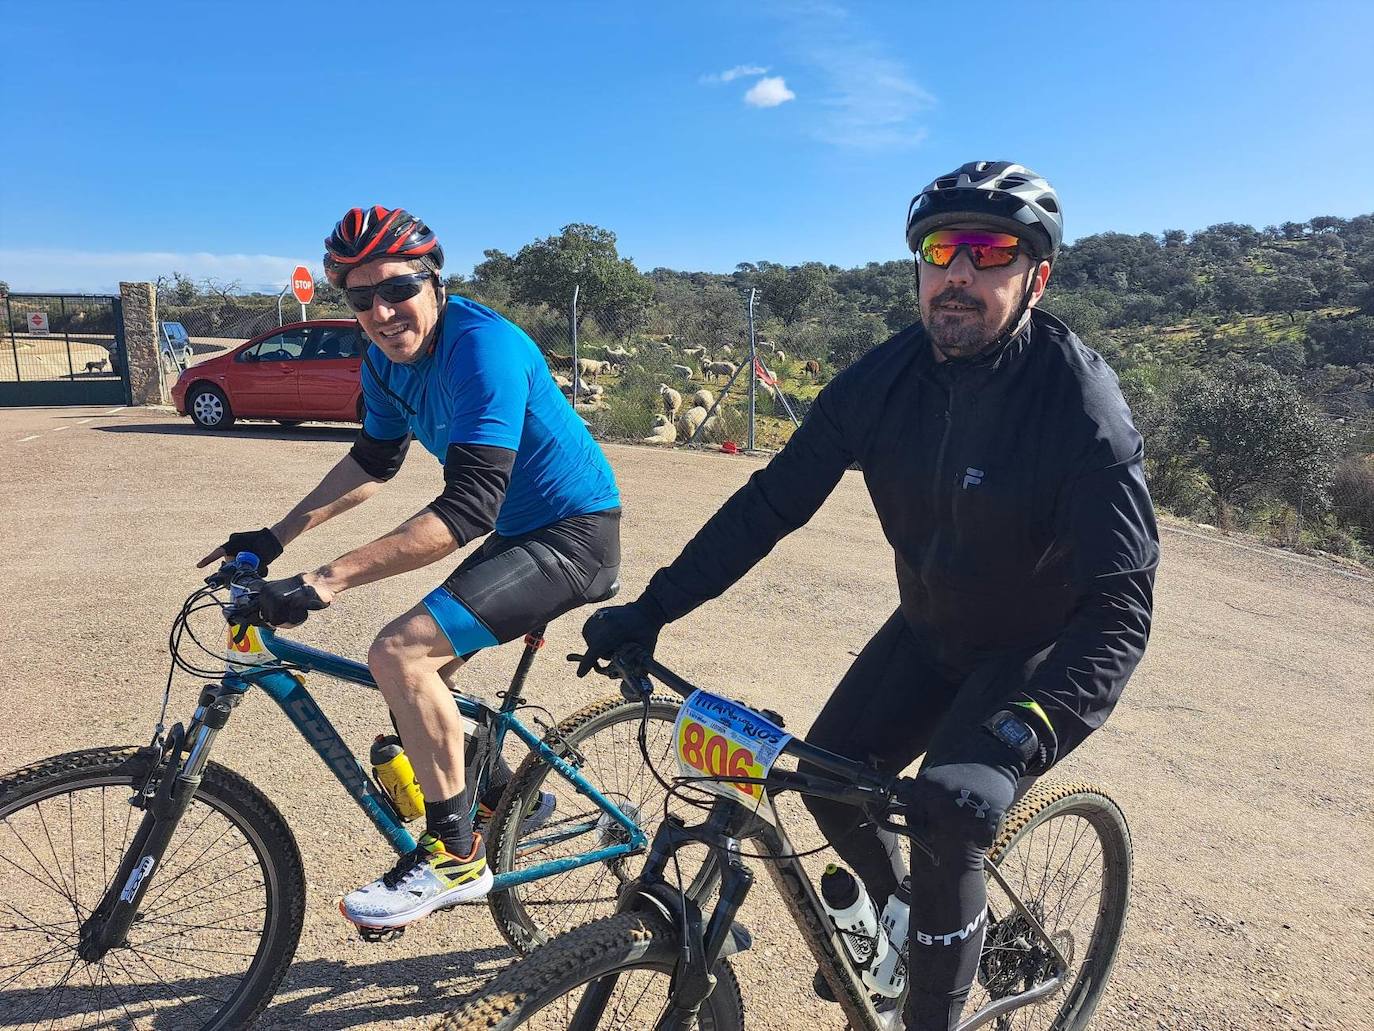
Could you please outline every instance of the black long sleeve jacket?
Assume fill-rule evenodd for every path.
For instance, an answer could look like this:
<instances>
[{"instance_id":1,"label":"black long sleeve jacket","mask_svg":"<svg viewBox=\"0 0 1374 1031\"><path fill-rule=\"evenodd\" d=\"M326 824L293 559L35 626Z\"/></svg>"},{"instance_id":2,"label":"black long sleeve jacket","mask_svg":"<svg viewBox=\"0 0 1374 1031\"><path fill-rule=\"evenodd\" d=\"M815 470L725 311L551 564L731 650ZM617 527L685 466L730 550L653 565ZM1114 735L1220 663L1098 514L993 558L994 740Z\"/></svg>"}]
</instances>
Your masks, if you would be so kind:
<instances>
[{"instance_id":1,"label":"black long sleeve jacket","mask_svg":"<svg viewBox=\"0 0 1374 1031\"><path fill-rule=\"evenodd\" d=\"M786 447L715 513L672 564L655 573L645 593L673 620L720 594L817 510L852 463L860 466L885 535L894 550L901 612L938 662L955 672L969 672L992 658L1048 651L1025 691L1048 711L1064 754L1104 721L1144 652L1151 620L1153 579L1159 552L1154 513L1142 472L1143 446L1111 368L1054 316L1034 310L1030 324L998 353L973 362L937 363L919 323L878 346L827 385Z\"/></svg>"}]
</instances>

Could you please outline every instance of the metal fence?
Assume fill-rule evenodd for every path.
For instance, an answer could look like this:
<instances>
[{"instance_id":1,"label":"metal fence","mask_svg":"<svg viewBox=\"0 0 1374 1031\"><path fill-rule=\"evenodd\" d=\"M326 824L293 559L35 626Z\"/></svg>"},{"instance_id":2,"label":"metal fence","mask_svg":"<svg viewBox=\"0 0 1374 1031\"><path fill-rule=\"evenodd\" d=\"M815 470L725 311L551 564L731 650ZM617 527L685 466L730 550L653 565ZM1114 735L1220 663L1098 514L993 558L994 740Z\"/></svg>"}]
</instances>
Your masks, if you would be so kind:
<instances>
[{"instance_id":1,"label":"metal fence","mask_svg":"<svg viewBox=\"0 0 1374 1031\"><path fill-rule=\"evenodd\" d=\"M40 405L126 403L129 397L123 360L122 321L119 299L108 295L63 294L6 294L0 303L6 320L0 350L0 405Z\"/></svg>"},{"instance_id":2,"label":"metal fence","mask_svg":"<svg viewBox=\"0 0 1374 1031\"><path fill-rule=\"evenodd\" d=\"M561 310L476 296L519 326L535 341L560 387L598 440L644 442L666 447L735 445L739 450L777 450L787 441L829 373L825 362L789 356L767 339L753 317L750 291L721 291L715 296L652 309L647 324L631 332L608 331L577 306L577 288ZM195 356L218 352L300 317L300 307L289 297L281 306L275 296L223 294L182 305L159 298L158 319L184 325ZM308 319L352 318L346 307L319 299L305 310Z\"/></svg>"},{"instance_id":3,"label":"metal fence","mask_svg":"<svg viewBox=\"0 0 1374 1031\"><path fill-rule=\"evenodd\" d=\"M762 335L754 318L754 293L730 291L730 298L717 297L699 306L657 311L653 327L626 333L608 332L578 310L575 293L565 313L503 305L503 313L531 336L542 352L557 383L597 439L651 444L658 446L732 446L740 450L777 450L790 437L824 380L825 368L819 361L791 358Z\"/></svg>"}]
</instances>

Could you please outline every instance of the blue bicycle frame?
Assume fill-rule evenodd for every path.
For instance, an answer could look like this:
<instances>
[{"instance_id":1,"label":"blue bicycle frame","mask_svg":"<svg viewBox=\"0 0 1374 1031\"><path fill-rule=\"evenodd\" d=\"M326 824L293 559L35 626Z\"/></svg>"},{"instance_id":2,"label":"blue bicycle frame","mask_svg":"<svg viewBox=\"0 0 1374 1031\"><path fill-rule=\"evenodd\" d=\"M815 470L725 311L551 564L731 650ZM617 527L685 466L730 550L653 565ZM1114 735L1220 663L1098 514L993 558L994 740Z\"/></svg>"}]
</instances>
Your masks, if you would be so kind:
<instances>
[{"instance_id":1,"label":"blue bicycle frame","mask_svg":"<svg viewBox=\"0 0 1374 1031\"><path fill-rule=\"evenodd\" d=\"M279 662L230 668L221 680L224 692L241 696L252 686L260 687L274 700L398 854L416 848L416 839L405 827L390 798L380 790L311 695L298 671L281 667L285 664L377 690L377 685L366 665L279 637L266 628L259 628L263 645ZM643 850L648 837L636 823L584 777L577 766L563 758L520 720L514 711L520 702L518 687L543 642L536 633L526 639L526 648L513 682L499 710L466 696L454 695L461 715L487 725L490 736L489 755L499 755L507 731L512 732L539 758L569 782L626 832L628 840L574 856L551 860L524 869L495 874L492 892ZM566 829L565 838L592 831L599 820ZM546 838L528 845L548 844Z\"/></svg>"}]
</instances>

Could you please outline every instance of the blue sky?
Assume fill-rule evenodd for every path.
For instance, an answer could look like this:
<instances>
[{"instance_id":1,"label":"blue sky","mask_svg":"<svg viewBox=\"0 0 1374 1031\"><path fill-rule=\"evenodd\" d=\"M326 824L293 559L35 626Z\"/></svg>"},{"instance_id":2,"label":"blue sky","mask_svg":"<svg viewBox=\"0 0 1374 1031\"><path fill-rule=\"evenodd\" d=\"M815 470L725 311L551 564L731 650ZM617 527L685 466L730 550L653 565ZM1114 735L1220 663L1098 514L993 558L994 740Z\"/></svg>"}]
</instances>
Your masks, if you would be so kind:
<instances>
[{"instance_id":1,"label":"blue sky","mask_svg":"<svg viewBox=\"0 0 1374 1031\"><path fill-rule=\"evenodd\" d=\"M496 6L429 3L44 3L10 0L0 5L7 45L0 76L8 143L0 152L0 276L15 289L97 290L175 270L253 286L282 283L297 260L318 268L322 239L348 206L374 203L411 208L439 231L451 270L466 273L490 246L511 252L574 221L610 227L638 266L727 271L743 260L823 261L844 266L903 257L906 202L929 179L968 159L1011 158L1043 172L1062 193L1069 239L1097 231L1194 230L1223 220L1262 224L1374 211L1374 80L1367 46L1374 35L1374 3L940 3L516 3Z\"/></svg>"}]
</instances>

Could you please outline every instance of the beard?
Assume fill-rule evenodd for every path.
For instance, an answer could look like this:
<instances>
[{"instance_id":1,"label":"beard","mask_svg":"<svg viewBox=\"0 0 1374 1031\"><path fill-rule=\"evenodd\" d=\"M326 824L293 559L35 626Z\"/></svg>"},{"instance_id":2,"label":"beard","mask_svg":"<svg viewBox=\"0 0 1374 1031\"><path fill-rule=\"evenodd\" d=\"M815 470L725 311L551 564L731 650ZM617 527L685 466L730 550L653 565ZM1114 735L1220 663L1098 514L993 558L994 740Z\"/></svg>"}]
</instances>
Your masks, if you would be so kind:
<instances>
[{"instance_id":1,"label":"beard","mask_svg":"<svg viewBox=\"0 0 1374 1031\"><path fill-rule=\"evenodd\" d=\"M971 359L986 351L1003 336L1017 312L1011 312L1000 325L989 325L986 307L970 295L953 288L948 288L935 297L931 302L928 310L922 311L922 318L927 332L936 349L948 359ZM953 303L967 306L968 310L958 314L941 307Z\"/></svg>"}]
</instances>

